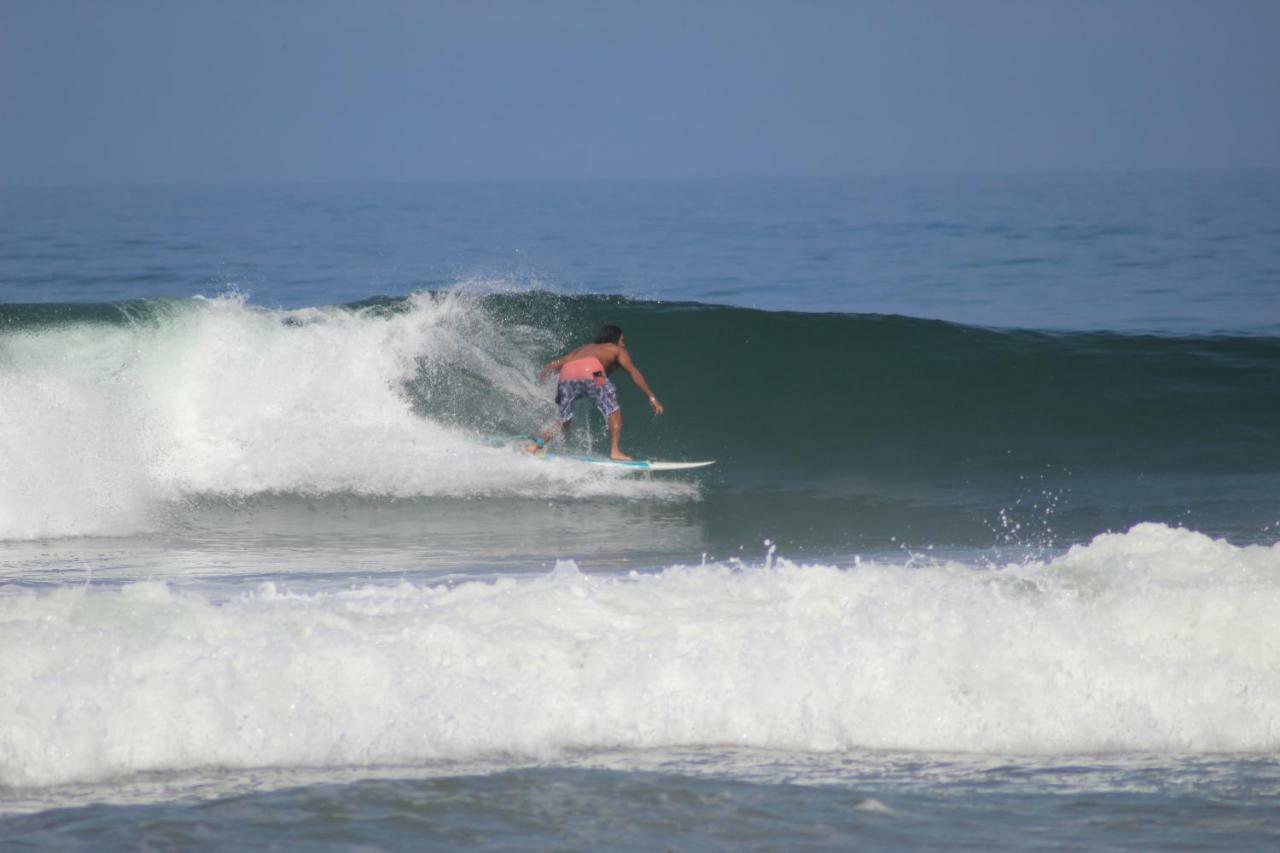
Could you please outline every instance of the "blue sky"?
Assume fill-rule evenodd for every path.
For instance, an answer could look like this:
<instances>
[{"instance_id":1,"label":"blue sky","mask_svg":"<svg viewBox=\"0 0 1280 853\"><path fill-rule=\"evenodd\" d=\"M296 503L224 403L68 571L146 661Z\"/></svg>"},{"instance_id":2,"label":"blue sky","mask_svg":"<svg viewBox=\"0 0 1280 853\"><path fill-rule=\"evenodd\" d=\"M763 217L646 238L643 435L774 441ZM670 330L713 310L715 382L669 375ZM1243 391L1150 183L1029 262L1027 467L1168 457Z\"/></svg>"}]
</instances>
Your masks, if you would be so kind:
<instances>
[{"instance_id":1,"label":"blue sky","mask_svg":"<svg viewBox=\"0 0 1280 853\"><path fill-rule=\"evenodd\" d=\"M1142 168L1280 168L1280 3L1267 0L1100 2L501 2L100 2L0 0L0 182L11 183L887 174L928 172L1108 170Z\"/></svg>"}]
</instances>

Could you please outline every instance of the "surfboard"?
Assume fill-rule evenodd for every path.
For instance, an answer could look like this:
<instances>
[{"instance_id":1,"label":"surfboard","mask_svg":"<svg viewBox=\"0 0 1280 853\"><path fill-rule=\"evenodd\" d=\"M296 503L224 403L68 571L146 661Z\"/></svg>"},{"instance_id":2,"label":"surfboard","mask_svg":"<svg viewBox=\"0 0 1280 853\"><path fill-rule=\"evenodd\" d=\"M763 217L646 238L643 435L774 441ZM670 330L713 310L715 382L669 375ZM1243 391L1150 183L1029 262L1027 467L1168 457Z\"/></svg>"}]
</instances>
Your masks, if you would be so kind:
<instances>
[{"instance_id":1,"label":"surfboard","mask_svg":"<svg viewBox=\"0 0 1280 853\"><path fill-rule=\"evenodd\" d=\"M715 460L705 461L626 460L615 460L603 457L548 453L539 455L545 458L554 458L565 459L600 466L647 472L688 470L706 467L715 464Z\"/></svg>"},{"instance_id":2,"label":"surfboard","mask_svg":"<svg viewBox=\"0 0 1280 853\"><path fill-rule=\"evenodd\" d=\"M703 461L630 460L616 460L598 456L570 454L564 454L548 451L543 451L535 454L537 458L545 459L549 458L564 459L598 466L645 472L691 470L715 465L715 460ZM489 436L482 439L485 443L495 445L526 445L532 440L526 434L517 436Z\"/></svg>"}]
</instances>

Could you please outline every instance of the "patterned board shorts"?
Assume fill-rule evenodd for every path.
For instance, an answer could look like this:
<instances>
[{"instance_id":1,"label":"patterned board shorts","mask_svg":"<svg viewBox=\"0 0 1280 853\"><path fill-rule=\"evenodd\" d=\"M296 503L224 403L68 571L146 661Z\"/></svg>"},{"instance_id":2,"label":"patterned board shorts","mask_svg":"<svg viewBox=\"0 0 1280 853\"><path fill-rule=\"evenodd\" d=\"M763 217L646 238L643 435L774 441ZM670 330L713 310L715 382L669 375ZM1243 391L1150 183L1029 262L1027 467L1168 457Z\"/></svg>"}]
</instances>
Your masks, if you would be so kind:
<instances>
[{"instance_id":1,"label":"patterned board shorts","mask_svg":"<svg viewBox=\"0 0 1280 853\"><path fill-rule=\"evenodd\" d=\"M610 380L606 379L601 383L594 380L574 380L560 381L557 386L556 402L561 423L569 422L573 416L573 404L581 397L588 396L593 400L601 413L607 418L614 412L618 411L620 407L617 401L616 388Z\"/></svg>"}]
</instances>

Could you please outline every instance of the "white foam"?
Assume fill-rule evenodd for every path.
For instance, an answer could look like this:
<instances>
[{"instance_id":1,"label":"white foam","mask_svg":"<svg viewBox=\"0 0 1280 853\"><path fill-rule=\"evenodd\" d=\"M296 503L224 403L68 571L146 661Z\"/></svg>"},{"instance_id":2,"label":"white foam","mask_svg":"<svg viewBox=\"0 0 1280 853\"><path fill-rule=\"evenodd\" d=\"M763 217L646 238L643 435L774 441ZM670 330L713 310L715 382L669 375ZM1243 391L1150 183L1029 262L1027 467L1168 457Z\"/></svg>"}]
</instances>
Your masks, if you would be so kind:
<instances>
[{"instance_id":1,"label":"white foam","mask_svg":"<svg viewBox=\"0 0 1280 853\"><path fill-rule=\"evenodd\" d=\"M299 595L268 585L224 602L157 583L0 595L0 784L24 786L91 780L139 771L209 767L312 767L415 763L507 755L543 758L574 748L658 748L710 744L789 750L896 749L986 753L1275 752L1280 745L1280 546L1237 548L1190 531L1144 524L1126 533L1104 536L1051 562L993 570L959 564L826 566L684 567L625 578L586 575L567 562L545 577L429 587L402 585Z\"/></svg>"},{"instance_id":2,"label":"white foam","mask_svg":"<svg viewBox=\"0 0 1280 853\"><path fill-rule=\"evenodd\" d=\"M626 482L607 472L525 458L509 450L484 447L445 420L415 410L404 388L422 372L460 364L493 389L503 411L527 412L533 424L553 416L547 392L532 381L539 331L498 325L472 297L420 294L398 313L336 308L275 311L249 306L241 296L175 303L167 317L130 326L71 326L0 337L0 473L0 539L130 533L146 527L156 505L194 494L341 493L397 497L448 495L592 496L606 494L690 497L688 485Z\"/></svg>"}]
</instances>

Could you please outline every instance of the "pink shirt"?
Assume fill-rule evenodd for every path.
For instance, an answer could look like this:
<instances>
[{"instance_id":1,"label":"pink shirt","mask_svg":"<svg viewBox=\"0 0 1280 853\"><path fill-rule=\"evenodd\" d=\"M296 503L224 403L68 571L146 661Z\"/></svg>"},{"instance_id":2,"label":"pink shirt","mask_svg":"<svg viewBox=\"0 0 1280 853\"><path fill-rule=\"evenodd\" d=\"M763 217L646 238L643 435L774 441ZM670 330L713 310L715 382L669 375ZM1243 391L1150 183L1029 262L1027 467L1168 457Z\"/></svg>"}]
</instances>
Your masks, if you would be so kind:
<instances>
[{"instance_id":1,"label":"pink shirt","mask_svg":"<svg viewBox=\"0 0 1280 853\"><path fill-rule=\"evenodd\" d=\"M568 381L591 380L597 378L594 374L599 373L603 379L604 369L599 359L595 357L586 357L567 362L562 366L559 376L559 381Z\"/></svg>"}]
</instances>

